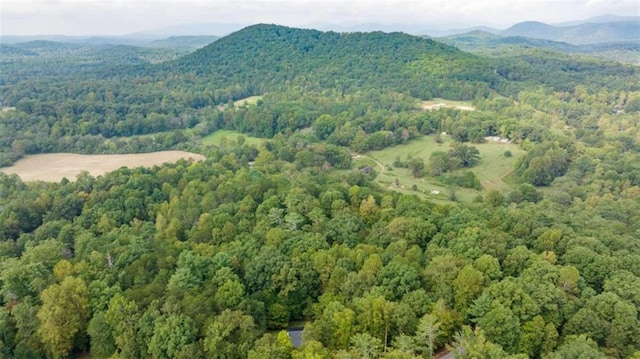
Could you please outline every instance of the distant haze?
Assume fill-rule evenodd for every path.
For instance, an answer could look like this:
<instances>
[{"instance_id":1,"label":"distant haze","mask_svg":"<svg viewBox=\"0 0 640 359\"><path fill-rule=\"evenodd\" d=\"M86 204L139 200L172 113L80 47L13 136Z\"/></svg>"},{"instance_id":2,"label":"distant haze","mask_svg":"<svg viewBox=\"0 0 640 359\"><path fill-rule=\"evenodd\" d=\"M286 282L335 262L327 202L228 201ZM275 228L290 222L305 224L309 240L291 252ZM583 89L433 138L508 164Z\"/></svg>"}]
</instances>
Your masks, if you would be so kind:
<instances>
[{"instance_id":1,"label":"distant haze","mask_svg":"<svg viewBox=\"0 0 640 359\"><path fill-rule=\"evenodd\" d=\"M502 28L527 20L534 20L550 23L567 22L605 14L640 16L640 2L636 0L531 0L523 1L501 0L288 0L1 0L0 5L0 35L62 34L67 35L121 35L197 23L217 23L247 25L255 23L274 23L291 26L325 28L336 26L348 28L356 24L370 24L383 25L387 29L432 29L467 28L481 25ZM209 35L224 35L218 32Z\"/></svg>"}]
</instances>

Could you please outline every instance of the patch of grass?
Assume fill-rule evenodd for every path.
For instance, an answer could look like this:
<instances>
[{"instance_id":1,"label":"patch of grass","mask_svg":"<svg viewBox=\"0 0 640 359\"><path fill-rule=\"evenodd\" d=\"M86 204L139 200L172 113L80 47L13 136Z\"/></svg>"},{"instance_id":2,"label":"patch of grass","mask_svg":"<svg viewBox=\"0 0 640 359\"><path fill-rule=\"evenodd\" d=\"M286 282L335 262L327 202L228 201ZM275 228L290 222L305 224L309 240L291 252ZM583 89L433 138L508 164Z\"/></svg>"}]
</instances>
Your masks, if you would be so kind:
<instances>
[{"instance_id":1,"label":"patch of grass","mask_svg":"<svg viewBox=\"0 0 640 359\"><path fill-rule=\"evenodd\" d=\"M463 202L471 202L480 193L493 189L505 193L511 191L511 186L506 181L513 168L515 162L524 152L516 144L495 143L467 144L476 147L480 153L480 161L474 167L461 169L451 173L460 174L470 170L475 173L476 177L481 181L482 191L458 187L454 188L457 200ZM421 196L444 201L448 200L451 188L441 183L437 178L426 175L422 178L414 178L408 168L393 168L393 170L380 173L376 180L382 187L407 193L413 193ZM428 166L430 155L436 151L448 152L453 141L448 136L442 136L443 143L439 144L435 140L435 136L425 136L412 140L405 144L367 153L366 155L380 162L386 167L390 167L398 156L402 161L406 161L409 157L416 158L422 158ZM514 155L510 157L503 156L507 149ZM400 187L394 185L397 177ZM415 184L417 191L411 189Z\"/></svg>"},{"instance_id":2,"label":"patch of grass","mask_svg":"<svg viewBox=\"0 0 640 359\"><path fill-rule=\"evenodd\" d=\"M475 110L471 103L462 101L457 101L449 100L438 98L433 98L435 99L420 102L420 108L427 110L431 110L436 109L443 107L448 108L454 108L462 110L472 111Z\"/></svg>"},{"instance_id":3,"label":"patch of grass","mask_svg":"<svg viewBox=\"0 0 640 359\"><path fill-rule=\"evenodd\" d=\"M221 146L225 142L227 143L236 142L237 144L238 136L242 136L245 140L245 144L251 145L253 144L258 145L267 139L250 136L236 131L228 130L218 130L201 139L204 145L208 145Z\"/></svg>"},{"instance_id":4,"label":"patch of grass","mask_svg":"<svg viewBox=\"0 0 640 359\"><path fill-rule=\"evenodd\" d=\"M262 96L251 96L246 98L245 98L235 101L234 104L235 107L239 107L247 105L255 105L258 101L262 99Z\"/></svg>"}]
</instances>

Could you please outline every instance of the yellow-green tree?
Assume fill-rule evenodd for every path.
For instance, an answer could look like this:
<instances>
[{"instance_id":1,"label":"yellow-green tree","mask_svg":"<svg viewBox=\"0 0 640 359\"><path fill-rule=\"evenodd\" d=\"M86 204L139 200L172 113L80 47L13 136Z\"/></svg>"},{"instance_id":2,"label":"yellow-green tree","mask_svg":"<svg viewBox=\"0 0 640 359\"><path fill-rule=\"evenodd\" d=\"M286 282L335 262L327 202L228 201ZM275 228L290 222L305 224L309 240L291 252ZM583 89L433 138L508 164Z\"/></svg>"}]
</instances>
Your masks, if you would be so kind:
<instances>
[{"instance_id":1,"label":"yellow-green tree","mask_svg":"<svg viewBox=\"0 0 640 359\"><path fill-rule=\"evenodd\" d=\"M88 316L88 290L83 280L69 276L64 278L60 284L53 284L43 291L41 295L42 305L37 315L41 323L38 331L44 345L54 358L58 358L65 357L72 348L75 336L86 324Z\"/></svg>"}]
</instances>

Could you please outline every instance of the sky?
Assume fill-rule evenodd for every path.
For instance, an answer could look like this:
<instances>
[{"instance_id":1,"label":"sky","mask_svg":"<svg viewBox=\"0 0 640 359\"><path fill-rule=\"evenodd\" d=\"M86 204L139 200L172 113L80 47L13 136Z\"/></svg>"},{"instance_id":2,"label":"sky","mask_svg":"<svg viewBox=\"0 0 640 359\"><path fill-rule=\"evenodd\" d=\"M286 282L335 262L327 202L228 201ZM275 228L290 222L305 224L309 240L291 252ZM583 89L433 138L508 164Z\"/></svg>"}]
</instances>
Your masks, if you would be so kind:
<instances>
[{"instance_id":1,"label":"sky","mask_svg":"<svg viewBox=\"0 0 640 359\"><path fill-rule=\"evenodd\" d=\"M190 23L234 23L239 24L272 23L290 26L314 26L324 24L334 24L345 25L361 23L398 24L414 24L433 29L466 28L481 25L504 28L521 21L533 20L552 23L584 19L605 14L640 16L640 0L105 0L0 0L0 35L30 35L51 34L74 35L122 35Z\"/></svg>"}]
</instances>

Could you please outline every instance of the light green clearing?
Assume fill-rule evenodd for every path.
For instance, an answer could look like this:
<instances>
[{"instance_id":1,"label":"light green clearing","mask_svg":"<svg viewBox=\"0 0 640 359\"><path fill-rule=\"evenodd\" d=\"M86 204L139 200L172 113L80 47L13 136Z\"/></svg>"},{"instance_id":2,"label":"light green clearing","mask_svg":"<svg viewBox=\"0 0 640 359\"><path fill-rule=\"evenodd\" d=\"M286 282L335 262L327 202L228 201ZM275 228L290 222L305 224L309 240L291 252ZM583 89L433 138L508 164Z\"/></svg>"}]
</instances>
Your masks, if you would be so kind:
<instances>
[{"instance_id":1,"label":"light green clearing","mask_svg":"<svg viewBox=\"0 0 640 359\"><path fill-rule=\"evenodd\" d=\"M258 101L262 99L262 96L251 96L246 98L235 101L234 104L235 107L239 107L247 105L255 105L257 102Z\"/></svg>"},{"instance_id":2,"label":"light green clearing","mask_svg":"<svg viewBox=\"0 0 640 359\"><path fill-rule=\"evenodd\" d=\"M254 144L257 145L267 140L262 138L255 137L243 134L239 132L230 130L218 130L208 135L201 140L204 145L209 145L220 146L225 142L228 144L232 142L237 143L238 136L243 136L245 139L245 144L252 145Z\"/></svg>"},{"instance_id":3,"label":"light green clearing","mask_svg":"<svg viewBox=\"0 0 640 359\"><path fill-rule=\"evenodd\" d=\"M427 110L436 110L440 108L455 108L460 110L473 111L476 109L469 102L448 100L439 98L433 98L435 99L420 102L420 108Z\"/></svg>"},{"instance_id":4,"label":"light green clearing","mask_svg":"<svg viewBox=\"0 0 640 359\"><path fill-rule=\"evenodd\" d=\"M372 151L361 157L353 159L356 165L371 165L374 160L378 160L386 169L381 173L379 166L371 166L379 172L376 181L383 187L402 192L416 194L433 199L448 200L450 188L440 183L438 179L427 175L422 178L414 178L408 168L394 168L392 164L396 158L400 157L401 161L407 160L410 156L414 158L423 158L427 167L432 153L436 151L448 152L453 141L448 136L442 136L444 143L438 144L435 140L435 136L423 136L407 143L377 151ZM482 184L483 191L458 187L454 188L457 199L464 202L471 202L477 195L492 189L505 193L510 191L511 187L505 182L505 178L511 173L515 162L524 152L516 144L508 143L485 143L481 144L467 144L478 149L481 158L477 165L469 169L459 169L451 173L463 173L469 170L473 171ZM512 152L512 157L505 157L504 153L508 150ZM400 187L394 185L396 177L399 181ZM411 189L413 185L417 185L417 192ZM440 194L432 194L432 191L438 191Z\"/></svg>"}]
</instances>

